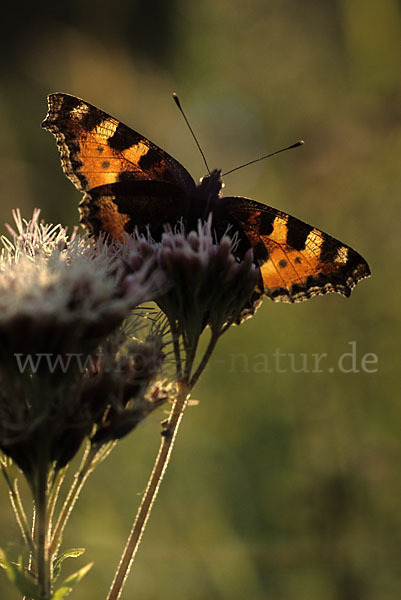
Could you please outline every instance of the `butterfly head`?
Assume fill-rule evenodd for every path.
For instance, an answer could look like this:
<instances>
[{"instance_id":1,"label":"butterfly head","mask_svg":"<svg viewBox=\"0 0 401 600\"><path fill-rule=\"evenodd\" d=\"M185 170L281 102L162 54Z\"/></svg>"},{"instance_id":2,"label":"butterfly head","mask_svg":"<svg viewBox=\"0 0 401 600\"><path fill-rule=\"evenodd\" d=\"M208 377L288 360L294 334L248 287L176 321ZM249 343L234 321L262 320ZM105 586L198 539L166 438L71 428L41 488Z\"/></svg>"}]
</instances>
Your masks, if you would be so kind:
<instances>
[{"instance_id":1,"label":"butterfly head","mask_svg":"<svg viewBox=\"0 0 401 600\"><path fill-rule=\"evenodd\" d=\"M221 169L213 169L209 174L202 177L197 187L199 194L204 198L211 200L219 197L221 190L224 186L224 184L221 178Z\"/></svg>"}]
</instances>

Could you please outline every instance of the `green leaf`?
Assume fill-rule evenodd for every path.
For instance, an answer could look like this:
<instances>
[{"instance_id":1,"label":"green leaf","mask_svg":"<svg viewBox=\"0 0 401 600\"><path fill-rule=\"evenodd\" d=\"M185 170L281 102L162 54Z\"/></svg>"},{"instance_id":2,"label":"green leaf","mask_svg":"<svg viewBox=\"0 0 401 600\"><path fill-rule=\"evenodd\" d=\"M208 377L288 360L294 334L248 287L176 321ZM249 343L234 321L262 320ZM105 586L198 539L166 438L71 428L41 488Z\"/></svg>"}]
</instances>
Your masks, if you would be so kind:
<instances>
[{"instance_id":1,"label":"green leaf","mask_svg":"<svg viewBox=\"0 0 401 600\"><path fill-rule=\"evenodd\" d=\"M28 571L23 567L22 560L19 564L8 560L4 551L0 548L0 566L5 569L9 580L15 585L22 595L31 598L39 598L40 594L40 590L36 581Z\"/></svg>"},{"instance_id":2,"label":"green leaf","mask_svg":"<svg viewBox=\"0 0 401 600\"><path fill-rule=\"evenodd\" d=\"M55 582L60 572L63 561L68 558L76 558L80 556L85 552L85 548L74 548L68 550L64 552L55 559L53 563L53 582Z\"/></svg>"},{"instance_id":3,"label":"green leaf","mask_svg":"<svg viewBox=\"0 0 401 600\"><path fill-rule=\"evenodd\" d=\"M70 592L76 583L78 583L86 574L90 570L94 563L91 562L66 579L62 584L60 588L55 591L50 600L61 600L67 596Z\"/></svg>"}]
</instances>

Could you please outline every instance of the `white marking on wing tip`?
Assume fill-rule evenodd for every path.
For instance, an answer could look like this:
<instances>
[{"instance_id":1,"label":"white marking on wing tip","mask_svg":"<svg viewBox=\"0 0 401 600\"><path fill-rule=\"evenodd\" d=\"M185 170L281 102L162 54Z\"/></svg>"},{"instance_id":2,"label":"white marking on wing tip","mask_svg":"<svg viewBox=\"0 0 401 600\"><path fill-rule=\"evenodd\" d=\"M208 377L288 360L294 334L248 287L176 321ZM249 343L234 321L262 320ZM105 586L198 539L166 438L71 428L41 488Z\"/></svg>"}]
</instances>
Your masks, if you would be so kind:
<instances>
[{"instance_id":1,"label":"white marking on wing tip","mask_svg":"<svg viewBox=\"0 0 401 600\"><path fill-rule=\"evenodd\" d=\"M71 112L79 119L82 119L89 111L89 107L85 104L79 104L77 107L73 108Z\"/></svg>"},{"instance_id":2,"label":"white marking on wing tip","mask_svg":"<svg viewBox=\"0 0 401 600\"><path fill-rule=\"evenodd\" d=\"M304 246L316 252L320 249L324 241L320 231L318 229L314 228L313 228L308 235Z\"/></svg>"},{"instance_id":3,"label":"white marking on wing tip","mask_svg":"<svg viewBox=\"0 0 401 600\"><path fill-rule=\"evenodd\" d=\"M348 248L344 246L340 246L337 251L334 261L335 263L344 264L347 262L348 258L348 253L349 249Z\"/></svg>"}]
</instances>

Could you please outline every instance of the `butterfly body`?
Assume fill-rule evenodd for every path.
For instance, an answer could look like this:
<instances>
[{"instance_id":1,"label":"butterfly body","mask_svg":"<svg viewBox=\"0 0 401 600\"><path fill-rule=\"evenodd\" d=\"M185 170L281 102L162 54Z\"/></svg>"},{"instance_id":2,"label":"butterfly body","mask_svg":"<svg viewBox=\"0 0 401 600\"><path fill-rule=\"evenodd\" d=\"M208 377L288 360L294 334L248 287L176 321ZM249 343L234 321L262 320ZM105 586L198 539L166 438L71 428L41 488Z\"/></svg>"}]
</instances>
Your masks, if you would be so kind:
<instances>
[{"instance_id":1,"label":"butterfly body","mask_svg":"<svg viewBox=\"0 0 401 600\"><path fill-rule=\"evenodd\" d=\"M218 239L227 232L236 234L237 242L235 252L239 260L249 248L253 249L255 261L260 270L260 289L274 301L297 302L312 296L334 291L348 297L358 281L371 273L366 261L351 248L319 230L279 210L243 197L224 197L221 193L223 185L220 169L213 170L197 184L181 164L146 138L99 109L76 97L65 94L53 94L49 96L49 112L42 125L54 134L58 143L64 172L84 195L80 205L81 221L87 230L95 235L103 231L114 237L120 238L136 229L142 232L150 231L155 240L160 238L167 224L173 226L182 221L187 232L196 228L199 219L206 220L211 213L214 232Z\"/></svg>"}]
</instances>

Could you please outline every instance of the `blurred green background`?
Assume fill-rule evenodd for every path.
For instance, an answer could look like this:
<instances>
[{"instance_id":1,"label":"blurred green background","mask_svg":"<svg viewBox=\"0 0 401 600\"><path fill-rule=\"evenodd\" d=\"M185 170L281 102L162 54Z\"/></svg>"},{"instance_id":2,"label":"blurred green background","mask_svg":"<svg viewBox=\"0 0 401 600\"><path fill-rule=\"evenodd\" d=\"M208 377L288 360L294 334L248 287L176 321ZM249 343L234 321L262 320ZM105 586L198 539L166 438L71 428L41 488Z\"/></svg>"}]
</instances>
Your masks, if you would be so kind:
<instances>
[{"instance_id":1,"label":"blurred green background","mask_svg":"<svg viewBox=\"0 0 401 600\"><path fill-rule=\"evenodd\" d=\"M279 305L266 300L255 318L223 336L209 368L193 392L200 405L188 409L170 466L123 598L173 600L394 600L401 597L400 564L400 302L401 6L398 0L280 0L205 0L199 3L174 0L71 2L10 3L2 9L0 118L1 222L10 221L12 208L19 206L27 218L37 206L47 222L77 223L80 195L62 173L54 139L39 126L46 113L46 93L61 91L80 96L124 121L173 154L197 179L204 174L201 158L170 95L177 91L211 165L225 170L302 138L306 146L232 174L226 181L226 194L245 195L281 209L323 229L358 250L370 263L374 277L361 283L348 300L333 294L296 305ZM91 479L70 522L63 546L86 546L87 552L78 564L94 560L96 565L72 596L78 600L104 599L159 444L159 419L154 418L122 442ZM0 484L0 544L16 557L21 545L2 480ZM338 370L338 357L350 350L354 341L358 367L347 373ZM15 600L19 596L0 572L0 600ZM364 372L360 363L366 353L374 353L379 361ZM319 373L313 371L313 353L327 353ZM309 372L292 372L290 354L299 370L305 354ZM282 352L278 371L273 354ZM343 363L351 370L350 356Z\"/></svg>"}]
</instances>

